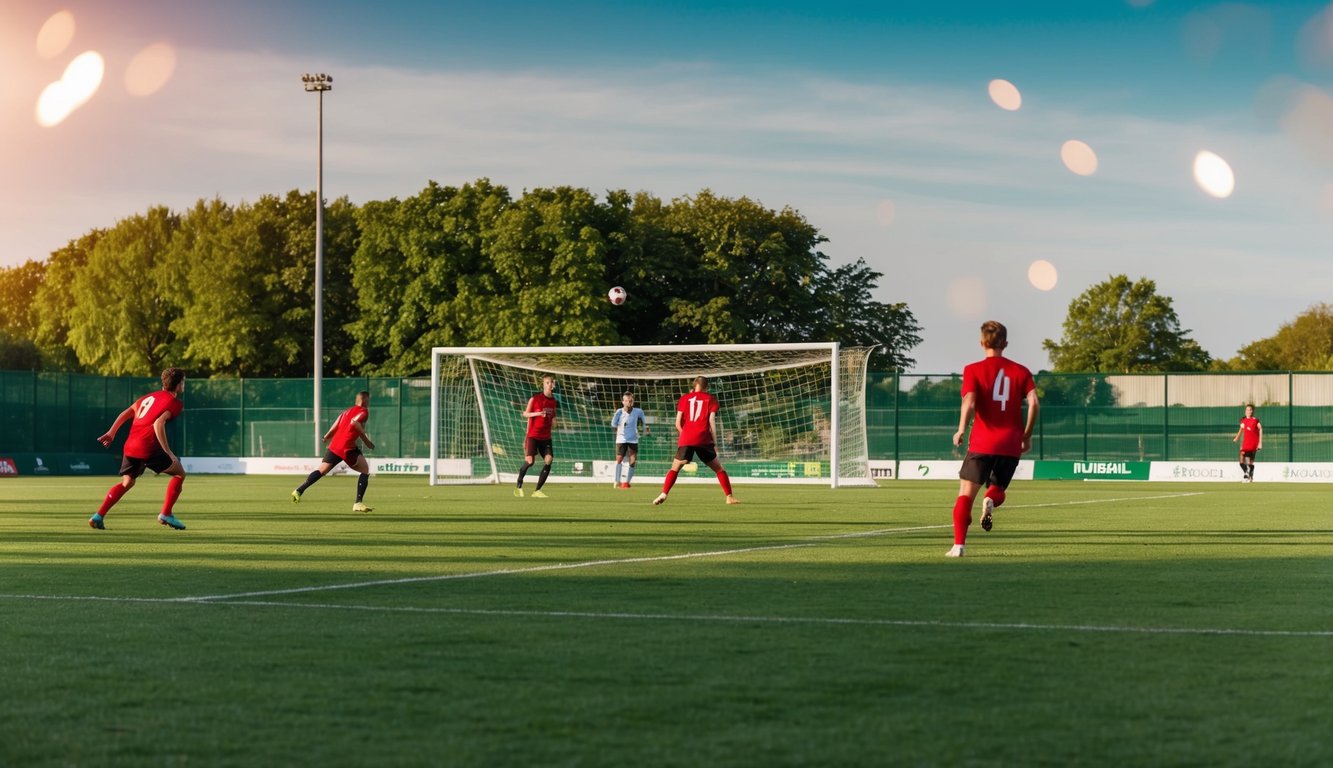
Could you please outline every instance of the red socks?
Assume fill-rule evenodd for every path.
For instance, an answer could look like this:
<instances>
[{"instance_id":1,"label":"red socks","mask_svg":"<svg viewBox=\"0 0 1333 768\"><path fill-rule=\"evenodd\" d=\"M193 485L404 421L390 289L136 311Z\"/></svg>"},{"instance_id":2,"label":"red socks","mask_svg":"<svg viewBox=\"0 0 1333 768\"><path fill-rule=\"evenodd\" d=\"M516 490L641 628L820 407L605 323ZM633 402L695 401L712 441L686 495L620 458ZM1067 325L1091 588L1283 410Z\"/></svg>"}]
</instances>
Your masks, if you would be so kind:
<instances>
[{"instance_id":1,"label":"red socks","mask_svg":"<svg viewBox=\"0 0 1333 768\"><path fill-rule=\"evenodd\" d=\"M990 498L996 508L1000 507L1004 502L1006 497L1005 491L997 486L992 485L988 489L985 495L986 498Z\"/></svg>"},{"instance_id":2,"label":"red socks","mask_svg":"<svg viewBox=\"0 0 1333 768\"><path fill-rule=\"evenodd\" d=\"M957 497L953 511L954 543L958 545L964 545L966 541L967 530L972 521L971 517L972 499L965 495L961 495Z\"/></svg>"},{"instance_id":3,"label":"red socks","mask_svg":"<svg viewBox=\"0 0 1333 768\"><path fill-rule=\"evenodd\" d=\"M109 490L104 500L97 513L99 515L105 515L111 507L115 505L128 490L124 485L118 483Z\"/></svg>"},{"instance_id":4,"label":"red socks","mask_svg":"<svg viewBox=\"0 0 1333 768\"><path fill-rule=\"evenodd\" d=\"M725 495L730 496L732 495L732 489L728 474L724 471L716 472L718 481L724 491Z\"/></svg>"},{"instance_id":5,"label":"red socks","mask_svg":"<svg viewBox=\"0 0 1333 768\"><path fill-rule=\"evenodd\" d=\"M675 470L670 470L667 474L664 483L662 493L665 494L670 491L676 481L679 472Z\"/></svg>"},{"instance_id":6,"label":"red socks","mask_svg":"<svg viewBox=\"0 0 1333 768\"><path fill-rule=\"evenodd\" d=\"M168 483L164 502L162 510L162 515L171 516L174 505L181 494L184 478L177 476L172 476Z\"/></svg>"}]
</instances>

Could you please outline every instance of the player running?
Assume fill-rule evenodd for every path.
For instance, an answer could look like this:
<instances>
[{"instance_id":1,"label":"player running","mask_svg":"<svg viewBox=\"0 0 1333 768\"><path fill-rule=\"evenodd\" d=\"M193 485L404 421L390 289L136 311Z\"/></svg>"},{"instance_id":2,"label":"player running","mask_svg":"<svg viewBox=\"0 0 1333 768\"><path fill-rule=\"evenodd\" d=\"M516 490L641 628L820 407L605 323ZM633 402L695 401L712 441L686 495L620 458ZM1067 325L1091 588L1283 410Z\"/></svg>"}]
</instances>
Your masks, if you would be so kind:
<instances>
[{"instance_id":1,"label":"player running","mask_svg":"<svg viewBox=\"0 0 1333 768\"><path fill-rule=\"evenodd\" d=\"M615 488L630 489L637 461L639 429L642 424L644 435L650 434L650 429L647 425L645 415L641 408L635 406L635 399L633 393L627 391L622 396L622 407L614 412L610 424L615 431L616 441ZM621 481L622 467L626 462L628 466L624 482Z\"/></svg>"},{"instance_id":2,"label":"player running","mask_svg":"<svg viewBox=\"0 0 1333 768\"><path fill-rule=\"evenodd\" d=\"M347 466L359 473L356 496L352 511L366 513L374 510L363 502L370 476L368 462L358 446L358 441L364 442L368 449L374 449L375 445L363 427L368 422L370 395L369 391L360 391L355 398L354 405L341 414L322 438L329 446L318 469L310 473L303 484L290 493L293 503L299 503L305 491L339 464L345 462Z\"/></svg>"},{"instance_id":3,"label":"player running","mask_svg":"<svg viewBox=\"0 0 1333 768\"><path fill-rule=\"evenodd\" d=\"M982 485L989 486L984 498L981 525L984 531L991 531L993 511L1004 503L1006 490L1018 465L1019 457L1031 449L1031 435L1037 420L1039 404L1032 375L1027 368L1001 356L1007 345L1007 329L1000 322L988 321L981 325L980 343L986 354L982 360L965 366L962 377L962 402L958 429L953 438L954 446L960 446L970 421L972 426L968 449L959 472L960 487L953 511L954 544L945 556L962 557L965 552L967 530L970 525L973 502ZM1023 419L1021 401L1027 401L1027 418Z\"/></svg>"},{"instance_id":4,"label":"player running","mask_svg":"<svg viewBox=\"0 0 1333 768\"><path fill-rule=\"evenodd\" d=\"M162 390L142 396L119 414L108 431L96 439L105 447L109 447L121 426L127 421L133 420L124 446L120 482L108 491L99 509L87 522L94 529L105 529L104 518L109 511L134 485L146 468L156 473L170 475L161 512L158 516L158 523L182 531L187 527L173 515L174 505L181 493L186 473L178 458L171 450L166 431L166 423L183 412L183 404L180 399L184 389L185 374L182 369L170 367L161 372Z\"/></svg>"},{"instance_id":5,"label":"player running","mask_svg":"<svg viewBox=\"0 0 1333 768\"><path fill-rule=\"evenodd\" d=\"M717 399L707 391L708 379L704 375L694 378L693 390L678 400L675 425L679 435L677 452L671 468L665 479L662 492L652 501L655 506L665 502L681 468L696 457L703 462L715 472L719 483L725 494L727 504L737 504L741 502L733 496L729 477L717 456L715 447L716 417L719 407Z\"/></svg>"}]
</instances>

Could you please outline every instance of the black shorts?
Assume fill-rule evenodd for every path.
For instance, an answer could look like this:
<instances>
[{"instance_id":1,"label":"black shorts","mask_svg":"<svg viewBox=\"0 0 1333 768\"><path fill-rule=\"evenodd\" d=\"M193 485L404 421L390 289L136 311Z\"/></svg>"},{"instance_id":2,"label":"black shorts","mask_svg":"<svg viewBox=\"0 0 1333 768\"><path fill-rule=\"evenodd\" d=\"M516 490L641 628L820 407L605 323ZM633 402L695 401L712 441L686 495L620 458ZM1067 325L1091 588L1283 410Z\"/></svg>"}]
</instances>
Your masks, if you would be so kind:
<instances>
[{"instance_id":1,"label":"black shorts","mask_svg":"<svg viewBox=\"0 0 1333 768\"><path fill-rule=\"evenodd\" d=\"M960 479L988 486L997 486L1002 489L1007 489L1018 466L1019 457L976 453L968 450L959 472Z\"/></svg>"},{"instance_id":2,"label":"black shorts","mask_svg":"<svg viewBox=\"0 0 1333 768\"><path fill-rule=\"evenodd\" d=\"M160 474L171 466L173 461L163 450L157 450L150 456L146 458L140 458L124 455L119 475L127 475L136 479L142 475L146 469L150 469L156 474Z\"/></svg>"},{"instance_id":3,"label":"black shorts","mask_svg":"<svg viewBox=\"0 0 1333 768\"><path fill-rule=\"evenodd\" d=\"M543 439L528 437L525 441L525 456L532 456L553 457L553 441L549 438Z\"/></svg>"},{"instance_id":4,"label":"black shorts","mask_svg":"<svg viewBox=\"0 0 1333 768\"><path fill-rule=\"evenodd\" d=\"M341 462L345 462L349 468L353 468L363 454L357 447L347 451L347 455L342 456L330 449L326 451L322 461L332 467L336 467Z\"/></svg>"},{"instance_id":5,"label":"black shorts","mask_svg":"<svg viewBox=\"0 0 1333 768\"><path fill-rule=\"evenodd\" d=\"M637 459L638 447L638 443L617 443L616 452L617 459L627 457L632 461Z\"/></svg>"},{"instance_id":6,"label":"black shorts","mask_svg":"<svg viewBox=\"0 0 1333 768\"><path fill-rule=\"evenodd\" d=\"M1241 451L1240 456L1243 459L1249 459L1252 463L1255 458L1257 451Z\"/></svg>"},{"instance_id":7,"label":"black shorts","mask_svg":"<svg viewBox=\"0 0 1333 768\"><path fill-rule=\"evenodd\" d=\"M687 462L692 461L696 458L704 464L708 464L715 460L717 456L715 446L711 445L700 445L696 446L679 446L675 458Z\"/></svg>"}]
</instances>

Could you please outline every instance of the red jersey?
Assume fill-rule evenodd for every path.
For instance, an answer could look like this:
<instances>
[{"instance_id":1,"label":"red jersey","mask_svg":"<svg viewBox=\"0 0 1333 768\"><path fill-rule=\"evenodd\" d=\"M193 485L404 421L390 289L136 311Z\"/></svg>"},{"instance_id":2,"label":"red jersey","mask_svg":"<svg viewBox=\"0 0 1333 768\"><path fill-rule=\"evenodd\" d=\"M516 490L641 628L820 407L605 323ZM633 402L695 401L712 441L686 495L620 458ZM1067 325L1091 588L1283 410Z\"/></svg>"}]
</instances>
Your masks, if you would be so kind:
<instances>
[{"instance_id":1,"label":"red jersey","mask_svg":"<svg viewBox=\"0 0 1333 768\"><path fill-rule=\"evenodd\" d=\"M1261 432L1261 426L1259 420L1253 417L1245 417L1240 420L1240 429L1242 430L1241 445L1241 451L1246 452L1258 451L1259 447Z\"/></svg>"},{"instance_id":2,"label":"red jersey","mask_svg":"<svg viewBox=\"0 0 1333 768\"><path fill-rule=\"evenodd\" d=\"M364 427L368 420L368 408L360 405L355 405L342 413L335 422L333 434L329 446L330 450L340 456L346 456L348 452L358 448L357 442L359 438L359 434L354 425L358 423Z\"/></svg>"},{"instance_id":3,"label":"red jersey","mask_svg":"<svg viewBox=\"0 0 1333 768\"><path fill-rule=\"evenodd\" d=\"M709 392L690 392L679 399L676 411L682 415L678 446L712 446L716 442L710 426L709 416L719 410L718 400Z\"/></svg>"},{"instance_id":4,"label":"red jersey","mask_svg":"<svg viewBox=\"0 0 1333 768\"><path fill-rule=\"evenodd\" d=\"M1021 455L1025 424L1022 406L1028 393L1035 389L1033 377L1026 367L1000 356L994 356L966 366L963 371L961 395L972 393L975 397L975 417L972 424L968 450L975 453L1016 457Z\"/></svg>"},{"instance_id":5,"label":"red jersey","mask_svg":"<svg viewBox=\"0 0 1333 768\"><path fill-rule=\"evenodd\" d=\"M154 430L154 424L160 416L167 413L169 419L179 415L183 410L183 404L171 391L161 390L143 396L132 405L134 413L129 434L124 447L124 455L134 458L145 459L164 448L159 442Z\"/></svg>"},{"instance_id":6,"label":"red jersey","mask_svg":"<svg viewBox=\"0 0 1333 768\"><path fill-rule=\"evenodd\" d=\"M527 437L542 440L547 440L551 439L553 425L558 407L558 403L555 398L548 396L543 392L538 392L530 399L526 412L543 412L542 416L533 417L528 420Z\"/></svg>"}]
</instances>

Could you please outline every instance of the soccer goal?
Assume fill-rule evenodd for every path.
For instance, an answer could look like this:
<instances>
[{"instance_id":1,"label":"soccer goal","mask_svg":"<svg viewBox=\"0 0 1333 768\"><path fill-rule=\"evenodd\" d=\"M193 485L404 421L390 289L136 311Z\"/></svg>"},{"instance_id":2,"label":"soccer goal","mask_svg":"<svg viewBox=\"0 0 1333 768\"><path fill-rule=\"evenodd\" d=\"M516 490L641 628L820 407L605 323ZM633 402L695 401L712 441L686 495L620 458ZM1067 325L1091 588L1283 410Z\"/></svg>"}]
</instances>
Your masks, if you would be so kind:
<instances>
[{"instance_id":1,"label":"soccer goal","mask_svg":"<svg viewBox=\"0 0 1333 768\"><path fill-rule=\"evenodd\" d=\"M698 374L710 377L709 389L719 400L717 445L719 457L734 482L767 482L872 485L867 452L865 394L867 361L873 348L842 348L837 343L576 347L433 348L432 353L430 484L513 482L522 464L527 423L521 413L547 373L555 376L558 413L553 435L554 453L551 481L613 482L616 438L610 422L626 391L632 392L646 416L648 433L641 436L635 482L661 481L676 452L675 405ZM679 479L713 482L713 473L702 465L686 465Z\"/></svg>"}]
</instances>

